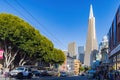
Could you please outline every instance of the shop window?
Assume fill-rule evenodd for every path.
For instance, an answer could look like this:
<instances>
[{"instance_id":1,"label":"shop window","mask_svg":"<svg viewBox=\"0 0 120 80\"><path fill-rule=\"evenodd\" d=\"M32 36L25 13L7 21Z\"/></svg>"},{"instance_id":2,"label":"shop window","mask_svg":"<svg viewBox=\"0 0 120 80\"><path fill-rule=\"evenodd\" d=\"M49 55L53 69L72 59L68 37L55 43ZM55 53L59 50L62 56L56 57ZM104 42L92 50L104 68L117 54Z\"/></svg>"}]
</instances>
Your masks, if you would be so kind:
<instances>
[{"instance_id":1,"label":"shop window","mask_svg":"<svg viewBox=\"0 0 120 80\"><path fill-rule=\"evenodd\" d=\"M117 60L119 60L120 62L120 54L117 55Z\"/></svg>"},{"instance_id":2,"label":"shop window","mask_svg":"<svg viewBox=\"0 0 120 80\"><path fill-rule=\"evenodd\" d=\"M113 57L113 62L116 62L116 56Z\"/></svg>"}]
</instances>

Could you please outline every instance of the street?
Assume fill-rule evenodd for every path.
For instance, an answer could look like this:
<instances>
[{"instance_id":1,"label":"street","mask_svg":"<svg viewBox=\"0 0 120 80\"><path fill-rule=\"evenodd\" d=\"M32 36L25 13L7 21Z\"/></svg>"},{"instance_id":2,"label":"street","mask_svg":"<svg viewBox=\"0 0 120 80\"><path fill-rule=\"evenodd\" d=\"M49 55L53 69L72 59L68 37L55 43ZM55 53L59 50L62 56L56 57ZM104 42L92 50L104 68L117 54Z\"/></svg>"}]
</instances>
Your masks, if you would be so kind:
<instances>
[{"instance_id":1,"label":"street","mask_svg":"<svg viewBox=\"0 0 120 80\"><path fill-rule=\"evenodd\" d=\"M87 80L87 77L85 76L74 76L70 77L34 77L31 79L22 79L23 80ZM0 78L0 80L20 80L20 79L10 78Z\"/></svg>"}]
</instances>

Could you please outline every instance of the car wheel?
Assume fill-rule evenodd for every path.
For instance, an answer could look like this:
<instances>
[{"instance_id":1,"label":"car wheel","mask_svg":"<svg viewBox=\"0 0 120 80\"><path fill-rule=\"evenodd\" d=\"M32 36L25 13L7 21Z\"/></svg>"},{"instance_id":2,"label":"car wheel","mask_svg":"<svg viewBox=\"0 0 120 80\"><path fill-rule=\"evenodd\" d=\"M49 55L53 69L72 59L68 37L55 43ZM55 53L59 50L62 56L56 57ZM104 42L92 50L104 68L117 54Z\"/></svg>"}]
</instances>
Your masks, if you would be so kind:
<instances>
[{"instance_id":1,"label":"car wheel","mask_svg":"<svg viewBox=\"0 0 120 80\"><path fill-rule=\"evenodd\" d=\"M36 77L41 75L39 73L34 75L36 76Z\"/></svg>"},{"instance_id":2,"label":"car wheel","mask_svg":"<svg viewBox=\"0 0 120 80\"><path fill-rule=\"evenodd\" d=\"M27 77L29 79L33 78L32 77L32 74L30 72Z\"/></svg>"},{"instance_id":3,"label":"car wheel","mask_svg":"<svg viewBox=\"0 0 120 80\"><path fill-rule=\"evenodd\" d=\"M22 79L23 78L23 74L22 73L18 73L17 76L18 79Z\"/></svg>"}]
</instances>

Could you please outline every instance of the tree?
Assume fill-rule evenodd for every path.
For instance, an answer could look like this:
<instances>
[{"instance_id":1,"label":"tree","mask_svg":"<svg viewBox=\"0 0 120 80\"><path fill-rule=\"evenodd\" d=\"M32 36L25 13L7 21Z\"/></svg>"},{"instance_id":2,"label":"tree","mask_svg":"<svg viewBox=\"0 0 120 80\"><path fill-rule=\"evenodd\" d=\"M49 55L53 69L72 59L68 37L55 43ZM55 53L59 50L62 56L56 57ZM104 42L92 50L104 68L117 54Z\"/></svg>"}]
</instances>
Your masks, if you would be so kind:
<instances>
[{"instance_id":1,"label":"tree","mask_svg":"<svg viewBox=\"0 0 120 80\"><path fill-rule=\"evenodd\" d=\"M85 73L88 69L89 70L92 68L90 66L84 66Z\"/></svg>"},{"instance_id":2,"label":"tree","mask_svg":"<svg viewBox=\"0 0 120 80\"><path fill-rule=\"evenodd\" d=\"M60 64L64 63L65 59L66 59L65 56L65 55L61 50L54 48L52 52L45 55L44 58L45 62L50 62L48 63L52 66L54 64L62 65Z\"/></svg>"},{"instance_id":3,"label":"tree","mask_svg":"<svg viewBox=\"0 0 120 80\"><path fill-rule=\"evenodd\" d=\"M85 70L83 66L82 65L79 69L79 71L84 71Z\"/></svg>"},{"instance_id":4,"label":"tree","mask_svg":"<svg viewBox=\"0 0 120 80\"><path fill-rule=\"evenodd\" d=\"M49 39L44 36L40 34L41 33L29 24L23 20L16 16L9 14L1 13L3 14L0 14L0 46L4 51L4 66L5 68L9 68L11 64L14 64L14 59L15 61L15 63L19 65L23 65L29 61L31 63L35 61L40 60L47 62L50 62L52 64L56 63L61 64L63 63L65 59L65 55L64 54L61 50L55 49L53 44Z\"/></svg>"},{"instance_id":5,"label":"tree","mask_svg":"<svg viewBox=\"0 0 120 80\"><path fill-rule=\"evenodd\" d=\"M53 60L54 62L60 64L64 63L65 59L65 55L62 51L58 49L54 49L54 53Z\"/></svg>"},{"instance_id":6,"label":"tree","mask_svg":"<svg viewBox=\"0 0 120 80\"><path fill-rule=\"evenodd\" d=\"M4 13L0 14L0 38L1 48L4 49L4 55L5 59L3 60L5 60L4 67L8 68L12 63L19 52L19 55L25 55L29 56L34 54L36 51L36 46L38 50L38 47L35 45L39 45L40 47L40 43L42 35L30 25L26 22L16 16L14 16L10 14L6 14ZM23 61L25 57L24 56L21 60L21 62ZM12 48L10 49L9 50L9 45ZM23 63L25 63L24 61Z\"/></svg>"}]
</instances>

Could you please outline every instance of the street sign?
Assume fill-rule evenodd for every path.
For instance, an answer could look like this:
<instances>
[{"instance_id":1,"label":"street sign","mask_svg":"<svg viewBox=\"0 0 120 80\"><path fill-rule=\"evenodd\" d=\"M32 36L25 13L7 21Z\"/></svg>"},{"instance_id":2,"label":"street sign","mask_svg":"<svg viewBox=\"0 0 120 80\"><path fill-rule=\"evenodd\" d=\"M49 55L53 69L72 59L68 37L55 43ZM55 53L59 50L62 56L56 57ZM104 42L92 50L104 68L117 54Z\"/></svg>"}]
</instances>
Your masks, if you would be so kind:
<instances>
[{"instance_id":1,"label":"street sign","mask_svg":"<svg viewBox=\"0 0 120 80\"><path fill-rule=\"evenodd\" d=\"M0 59L3 59L3 52L5 51L1 50L0 51Z\"/></svg>"}]
</instances>

